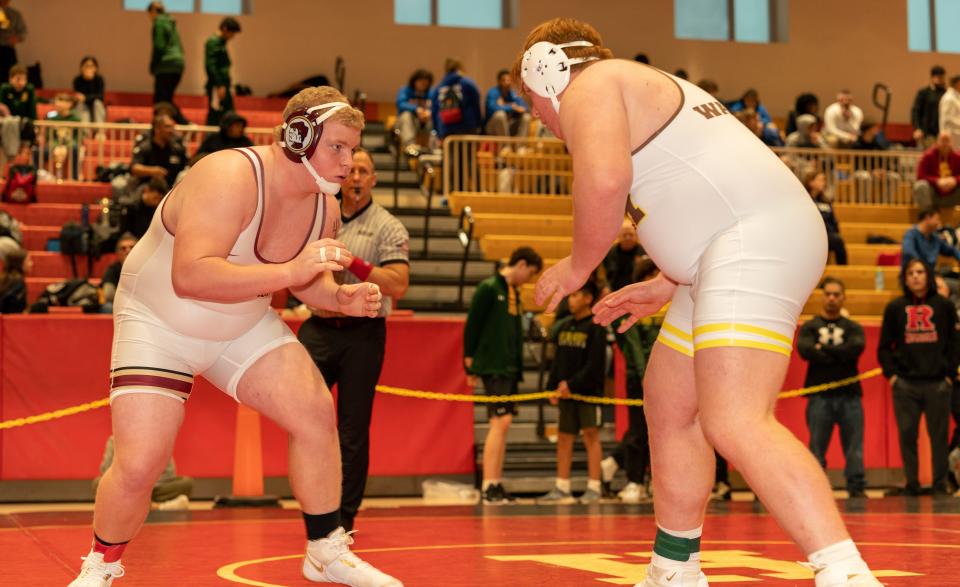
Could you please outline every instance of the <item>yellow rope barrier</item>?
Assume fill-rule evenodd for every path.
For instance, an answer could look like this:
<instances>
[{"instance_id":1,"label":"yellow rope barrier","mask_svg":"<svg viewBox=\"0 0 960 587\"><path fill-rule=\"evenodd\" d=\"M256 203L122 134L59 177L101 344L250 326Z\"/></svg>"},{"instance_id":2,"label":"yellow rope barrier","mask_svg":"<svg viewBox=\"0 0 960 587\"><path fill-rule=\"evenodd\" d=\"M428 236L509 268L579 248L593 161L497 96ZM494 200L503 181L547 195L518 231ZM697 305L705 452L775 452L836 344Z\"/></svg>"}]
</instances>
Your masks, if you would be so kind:
<instances>
[{"instance_id":1,"label":"yellow rope barrier","mask_svg":"<svg viewBox=\"0 0 960 587\"><path fill-rule=\"evenodd\" d=\"M546 391L524 394L491 396L483 395L444 393L414 390L380 385L375 389L382 393L403 397L432 400L478 403L492 403L523 402L560 397L556 391ZM10 429L57 419L97 409L109 405L109 398L87 403L37 415L0 422L0 430ZM778 397L784 399L804 396L845 386L855 382L878 376L883 372L879 367L861 374L837 381L799 389L781 392ZM595 404L637 406L643 405L643 400L570 394L570 399Z\"/></svg>"}]
</instances>

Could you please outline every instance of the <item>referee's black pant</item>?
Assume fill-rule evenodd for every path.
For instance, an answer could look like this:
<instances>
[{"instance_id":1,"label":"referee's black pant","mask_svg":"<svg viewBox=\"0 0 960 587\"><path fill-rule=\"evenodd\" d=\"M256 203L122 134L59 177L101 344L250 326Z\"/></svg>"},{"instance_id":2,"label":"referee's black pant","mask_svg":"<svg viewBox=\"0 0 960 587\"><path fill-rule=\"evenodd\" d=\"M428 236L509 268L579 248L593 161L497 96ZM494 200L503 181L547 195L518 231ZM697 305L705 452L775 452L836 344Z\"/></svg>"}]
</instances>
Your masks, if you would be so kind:
<instances>
[{"instance_id":1,"label":"referee's black pant","mask_svg":"<svg viewBox=\"0 0 960 587\"><path fill-rule=\"evenodd\" d=\"M363 498L369 466L369 432L376 386L382 369L386 339L385 318L325 318L311 317L300 328L298 337L310 354L330 388L338 384L337 412L343 476L341 506L341 523L347 531L352 529L354 520Z\"/></svg>"}]
</instances>

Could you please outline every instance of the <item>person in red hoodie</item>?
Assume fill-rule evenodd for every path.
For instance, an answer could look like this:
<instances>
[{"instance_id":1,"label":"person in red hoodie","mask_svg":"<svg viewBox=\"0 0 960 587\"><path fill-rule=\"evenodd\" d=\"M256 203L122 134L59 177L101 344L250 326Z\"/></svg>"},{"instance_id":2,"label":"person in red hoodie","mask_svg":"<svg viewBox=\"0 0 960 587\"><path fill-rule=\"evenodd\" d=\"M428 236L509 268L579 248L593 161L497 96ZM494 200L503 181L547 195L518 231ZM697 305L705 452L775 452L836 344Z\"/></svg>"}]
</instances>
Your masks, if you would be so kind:
<instances>
[{"instance_id":1,"label":"person in red hoodie","mask_svg":"<svg viewBox=\"0 0 960 587\"><path fill-rule=\"evenodd\" d=\"M917 180L914 185L913 196L917 206L921 209L932 208L942 208L960 204L960 154L955 150L950 133L942 131L938 136L935 144L924 152L917 169Z\"/></svg>"}]
</instances>

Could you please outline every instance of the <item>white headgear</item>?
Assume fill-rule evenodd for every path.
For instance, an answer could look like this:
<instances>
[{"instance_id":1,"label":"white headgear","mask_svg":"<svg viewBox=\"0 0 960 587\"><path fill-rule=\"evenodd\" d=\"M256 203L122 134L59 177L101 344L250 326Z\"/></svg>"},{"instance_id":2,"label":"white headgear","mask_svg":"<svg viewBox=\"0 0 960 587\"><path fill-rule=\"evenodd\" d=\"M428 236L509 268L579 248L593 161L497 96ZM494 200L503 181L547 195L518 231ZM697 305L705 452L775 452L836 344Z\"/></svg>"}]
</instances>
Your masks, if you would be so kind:
<instances>
[{"instance_id":1,"label":"white headgear","mask_svg":"<svg viewBox=\"0 0 960 587\"><path fill-rule=\"evenodd\" d=\"M598 57L568 58L563 49L569 47L593 47L592 43L582 40L559 44L543 41L534 44L523 54L521 73L521 79L530 91L539 96L550 99L556 111L559 112L559 103L557 96L563 92L570 82L571 66L590 61L598 60Z\"/></svg>"},{"instance_id":2,"label":"white headgear","mask_svg":"<svg viewBox=\"0 0 960 587\"><path fill-rule=\"evenodd\" d=\"M280 145L285 155L292 161L302 163L314 179L321 191L326 194L336 194L340 189L340 184L333 183L320 176L309 161L319 143L323 130L323 123L338 110L351 107L347 102L331 102L292 112L282 124Z\"/></svg>"}]
</instances>

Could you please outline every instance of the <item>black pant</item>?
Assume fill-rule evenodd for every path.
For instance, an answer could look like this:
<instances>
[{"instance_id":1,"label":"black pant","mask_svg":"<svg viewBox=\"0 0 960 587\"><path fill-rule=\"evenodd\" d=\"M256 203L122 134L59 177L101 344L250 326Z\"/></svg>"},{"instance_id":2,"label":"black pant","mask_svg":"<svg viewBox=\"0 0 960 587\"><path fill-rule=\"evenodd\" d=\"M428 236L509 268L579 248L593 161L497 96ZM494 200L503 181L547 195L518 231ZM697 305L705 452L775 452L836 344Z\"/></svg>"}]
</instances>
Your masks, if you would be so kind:
<instances>
[{"instance_id":1,"label":"black pant","mask_svg":"<svg viewBox=\"0 0 960 587\"><path fill-rule=\"evenodd\" d=\"M18 63L18 59L15 47L11 46L0 46L0 78L7 80L9 76L9 70Z\"/></svg>"},{"instance_id":2,"label":"black pant","mask_svg":"<svg viewBox=\"0 0 960 587\"><path fill-rule=\"evenodd\" d=\"M646 471L650 463L650 455L648 429L642 405L636 407L630 406L628 410L628 418L629 426L621 441L611 455L620 467L625 469L628 481L639 484L643 484ZM627 376L626 396L630 399L643 399L642 377Z\"/></svg>"},{"instance_id":3,"label":"black pant","mask_svg":"<svg viewBox=\"0 0 960 587\"><path fill-rule=\"evenodd\" d=\"M918 443L919 426L921 414L925 414L931 448L933 487L940 487L946 482L948 467L948 435L950 407L952 387L944 380L906 380L898 377L893 387L893 401L903 465L908 487L919 488L918 468Z\"/></svg>"},{"instance_id":4,"label":"black pant","mask_svg":"<svg viewBox=\"0 0 960 587\"><path fill-rule=\"evenodd\" d=\"M155 75L154 93L153 98L153 103L164 102L172 103L176 89L180 82L182 77L182 72L176 73L159 73Z\"/></svg>"},{"instance_id":5,"label":"black pant","mask_svg":"<svg viewBox=\"0 0 960 587\"><path fill-rule=\"evenodd\" d=\"M844 241L839 233L828 233L828 251L834 252L835 258L835 263L838 265L848 265L848 256Z\"/></svg>"},{"instance_id":6,"label":"black pant","mask_svg":"<svg viewBox=\"0 0 960 587\"><path fill-rule=\"evenodd\" d=\"M369 431L376 386L383 366L386 332L384 319L351 318L327 319L312 317L301 326L298 337L310 354L330 388L338 384L337 413L343 475L341 506L341 523L348 531L352 529L354 520L363 498L369 465Z\"/></svg>"},{"instance_id":7,"label":"black pant","mask_svg":"<svg viewBox=\"0 0 960 587\"><path fill-rule=\"evenodd\" d=\"M232 93L229 86L226 86L226 94L223 100L220 100L219 109L213 109L213 96L216 90L214 86L207 85L208 109L207 117L205 123L208 126L219 126L221 120L227 112L235 110Z\"/></svg>"}]
</instances>

